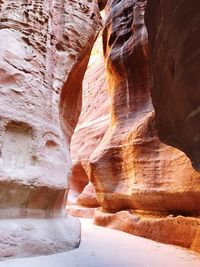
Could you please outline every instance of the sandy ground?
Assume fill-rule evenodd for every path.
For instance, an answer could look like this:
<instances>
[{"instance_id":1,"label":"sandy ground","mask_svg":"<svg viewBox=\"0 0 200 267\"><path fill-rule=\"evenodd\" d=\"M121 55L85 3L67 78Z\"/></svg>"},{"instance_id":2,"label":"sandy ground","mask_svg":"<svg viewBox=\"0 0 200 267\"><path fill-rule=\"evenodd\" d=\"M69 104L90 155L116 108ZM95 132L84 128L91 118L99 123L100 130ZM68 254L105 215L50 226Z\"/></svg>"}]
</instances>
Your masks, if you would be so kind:
<instances>
[{"instance_id":1,"label":"sandy ground","mask_svg":"<svg viewBox=\"0 0 200 267\"><path fill-rule=\"evenodd\" d=\"M92 225L91 220L86 219L82 219L82 240L80 248L64 253L47 256L9 260L0 263L0 267L200 267L200 256L197 254L175 246L162 244L149 240L131 235L121 232Z\"/></svg>"}]
</instances>

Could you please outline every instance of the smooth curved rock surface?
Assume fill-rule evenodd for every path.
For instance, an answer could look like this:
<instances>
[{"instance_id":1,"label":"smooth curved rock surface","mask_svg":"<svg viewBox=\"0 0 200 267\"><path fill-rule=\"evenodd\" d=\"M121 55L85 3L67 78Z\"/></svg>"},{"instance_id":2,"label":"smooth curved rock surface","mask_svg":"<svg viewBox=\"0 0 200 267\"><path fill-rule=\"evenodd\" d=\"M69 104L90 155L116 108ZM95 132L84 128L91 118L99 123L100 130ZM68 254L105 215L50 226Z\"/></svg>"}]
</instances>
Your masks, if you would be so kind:
<instances>
[{"instance_id":1,"label":"smooth curved rock surface","mask_svg":"<svg viewBox=\"0 0 200 267\"><path fill-rule=\"evenodd\" d=\"M83 102L82 109L79 120L75 129L74 135L72 136L71 149L72 163L73 165L72 170L72 174L69 180L70 188L68 196L68 204L79 204L87 206L99 206L94 191L93 185L89 183L90 179L90 158L100 143L108 127L110 118L109 110L110 106L110 99L106 85L106 80L105 67L102 48L102 39L100 35L96 42L91 55L89 65L83 81Z\"/></svg>"},{"instance_id":2,"label":"smooth curved rock surface","mask_svg":"<svg viewBox=\"0 0 200 267\"><path fill-rule=\"evenodd\" d=\"M200 177L199 173L195 171L187 157L179 150L166 145L160 142L155 127L155 115L151 100L149 84L148 47L147 33L144 23L144 13L146 1L113 1L108 1L106 23L103 34L104 55L105 55L108 86L111 96L111 115L112 119L108 129L100 143L90 157L91 169L91 180L94 184L98 200L103 209L114 212L126 209L131 209L153 211L164 211L169 213L190 214L194 215L199 214L200 209L199 206L200 190L199 181Z\"/></svg>"},{"instance_id":3,"label":"smooth curved rock surface","mask_svg":"<svg viewBox=\"0 0 200 267\"><path fill-rule=\"evenodd\" d=\"M186 1L159 1L149 0L146 11L146 21L149 37L152 80L152 84L151 89L153 102L156 114L156 126L161 140L167 144L175 147L183 151L191 160L195 169L200 171L200 92L199 71L200 53L199 42L200 26L199 22L200 18L200 8L199 1L195 0L191 2Z\"/></svg>"},{"instance_id":4,"label":"smooth curved rock surface","mask_svg":"<svg viewBox=\"0 0 200 267\"><path fill-rule=\"evenodd\" d=\"M92 75L97 82L93 86L89 83L84 99L83 110L76 130L72 140L73 170L70 183L72 188L69 197L69 203L92 206L90 200L95 201L94 189L88 190L88 180L93 183L99 204L106 212L116 212L130 209L149 213L150 225L152 232L136 223L133 233L156 239L159 232L161 236L160 241L184 245L190 240L190 248L198 250L198 244L191 245L196 231L195 241L199 239L198 225L198 219L187 218L183 216L198 216L200 212L199 202L200 196L200 174L195 171L186 155L177 149L160 142L155 125L155 115L150 93L148 43L146 29L144 23L144 13L146 1L109 1L106 9L107 15L106 23L103 33L103 44L106 66L108 94L104 93L100 95L96 92L101 92L97 77L102 77L96 69L91 68L85 78L93 82ZM81 216L85 213L87 217L94 214L93 206L90 211L84 207L71 205L68 210L75 215ZM156 231L157 223L154 223L154 212L163 218L162 223L157 225L166 229L166 234ZM121 226L116 222L117 228L126 230L126 218L123 223L120 219ZM108 225L95 214L95 219L99 224ZM174 236L178 230L181 241L176 243ZM175 217L172 224L168 218L169 214ZM179 214L184 218L177 222L176 218ZM111 101L111 110L107 109L109 101ZM129 213L125 213L126 217L129 222ZM89 88L95 95L89 93ZM103 116L106 120L99 120ZM187 238L191 233L191 239ZM186 231L181 231L181 227Z\"/></svg>"},{"instance_id":5,"label":"smooth curved rock surface","mask_svg":"<svg viewBox=\"0 0 200 267\"><path fill-rule=\"evenodd\" d=\"M76 204L85 206L89 207L94 208L99 206L98 199L97 201L95 189L92 183L90 181L86 186L82 192L78 197L76 201Z\"/></svg>"},{"instance_id":6,"label":"smooth curved rock surface","mask_svg":"<svg viewBox=\"0 0 200 267\"><path fill-rule=\"evenodd\" d=\"M99 202L104 209L114 211L129 207L132 203L130 196L134 182L133 171L133 163L136 157L132 154L133 148L132 143L134 134L133 130L138 128L141 123L141 119L147 114L152 111L152 107L149 92L148 84L147 53L147 36L143 21L143 14L145 6L145 2L127 1L109 1L106 10L106 24L103 33L103 44L104 54L106 62L107 84L111 97L111 121L109 127L97 149L95 150L90 158L91 164L91 180L94 184ZM134 37L132 35L132 26L136 29Z\"/></svg>"}]
</instances>

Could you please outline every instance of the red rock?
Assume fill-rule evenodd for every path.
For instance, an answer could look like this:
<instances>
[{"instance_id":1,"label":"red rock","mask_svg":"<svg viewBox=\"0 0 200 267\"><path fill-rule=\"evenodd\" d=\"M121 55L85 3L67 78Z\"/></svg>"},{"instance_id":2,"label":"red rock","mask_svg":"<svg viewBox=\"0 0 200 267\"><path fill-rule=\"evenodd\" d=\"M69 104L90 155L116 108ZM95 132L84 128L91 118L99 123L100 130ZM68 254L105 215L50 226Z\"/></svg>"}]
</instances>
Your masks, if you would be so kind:
<instances>
[{"instance_id":1,"label":"red rock","mask_svg":"<svg viewBox=\"0 0 200 267\"><path fill-rule=\"evenodd\" d=\"M96 208L88 207L75 204L70 205L70 204L66 206L66 210L67 214L72 215L74 217L84 218L88 218L92 219L94 217L95 211Z\"/></svg>"},{"instance_id":2,"label":"red rock","mask_svg":"<svg viewBox=\"0 0 200 267\"><path fill-rule=\"evenodd\" d=\"M149 226L151 230L136 224L133 233L154 239L160 234L160 241L172 243L193 248L192 244L194 236L190 239L190 245L186 245L187 241L187 233L191 233L189 227L185 227L186 218L180 221L180 227L177 228L178 221L171 225L171 220L168 220L167 215L172 214L184 216L189 215L195 216L199 214L200 182L200 174L193 169L188 158L181 151L160 142L155 126L155 116L150 94L148 47L147 35L144 20L145 1L108 1L106 25L103 34L103 44L108 85L107 85L111 100L111 110L106 109L107 103L104 98L96 93L99 88L98 83L93 88L96 97L87 93L83 96L89 104L83 105L83 112L72 140L73 172L71 180L72 188L71 194L74 204L80 194L82 203L87 203L89 196L88 191L82 199L81 193L89 180L93 183L98 201L105 212L116 212L128 209L147 211L153 223ZM111 116L111 121L108 120L106 124L96 123L96 118L102 116ZM153 212L164 214L162 221L158 224L154 222ZM175 241L176 231L182 226L187 231L185 235L177 237L179 241ZM116 228L127 230L125 218ZM156 231L156 227L160 225L165 228L167 233ZM105 225L96 214L94 219L100 224ZM125 216L129 222L129 213L125 212ZM97 142L96 137L101 132L101 137ZM96 110L95 103L100 103ZM98 72L92 69L93 75ZM196 225L191 232L195 233ZM193 247L196 251L197 244ZM199 238L197 233L196 241Z\"/></svg>"},{"instance_id":3,"label":"red rock","mask_svg":"<svg viewBox=\"0 0 200 267\"><path fill-rule=\"evenodd\" d=\"M100 10L103 10L105 8L108 1L109 0L99 0L98 3Z\"/></svg>"},{"instance_id":4,"label":"red rock","mask_svg":"<svg viewBox=\"0 0 200 267\"><path fill-rule=\"evenodd\" d=\"M103 47L106 65L107 87L105 83L105 71L102 57L93 52L97 65L91 64L85 79L83 94L84 99L82 113L79 120L82 98L82 82L89 59L91 49L101 26L99 10L105 7L106 1L97 2L57 1L41 1L31 4L20 1L17 6L8 1L0 1L1 26L0 31L1 39L7 41L0 44L0 112L1 120L0 125L1 163L0 174L0 212L1 218L43 217L52 215L56 211L60 214L66 198L67 178L71 172L71 161L69 153L69 146L74 129L78 121L71 145L73 168L70 182L69 203L74 203L76 210L69 206L70 214L91 216L96 206L100 205L107 213L103 214L98 211L95 215L95 222L100 224L164 242L180 245L199 251L199 219L185 216L196 216L200 214L200 174L193 169L188 158L177 149L160 142L155 125L155 116L150 93L148 42L144 18L146 1L138 0L109 0L106 9L107 17L103 35ZM198 64L198 49L194 49L199 42L195 42L198 30L198 7L197 2L192 5L182 1L179 6L171 1L154 2L149 0L147 11L147 21L150 37L150 46L153 83L152 92L158 130L162 140L182 150L191 158L197 170L199 165L199 138L198 133L199 93L191 94L191 85L198 85L198 76L196 72ZM30 243L23 247L24 255L36 255L47 249L44 242L37 247L34 242L32 247ZM9 248L0 257L12 256L14 252ZM185 67L188 62L194 67L191 72ZM75 241L80 240L79 231L74 236ZM24 222L19 222L19 228L24 228ZM61 252L55 248L50 253ZM166 98L170 89L170 99ZM11 238L9 233L5 239ZM8 208L14 213L9 214ZM113 215L108 212L118 212ZM67 247L61 247L62 252ZM128 209L135 212L124 211Z\"/></svg>"},{"instance_id":5,"label":"red rock","mask_svg":"<svg viewBox=\"0 0 200 267\"><path fill-rule=\"evenodd\" d=\"M112 120L109 128L105 134L101 142L90 157L91 169L91 180L94 185L98 200L104 210L113 211L119 211L125 209L135 209L151 211L159 211L174 212L182 214L198 214L200 210L199 204L200 192L200 188L199 183L200 177L199 173L194 170L186 156L178 150L164 144L159 141L155 127L154 111L151 101L149 86L148 49L148 44L146 30L144 23L144 19L145 1L125 2L121 1L119 6L115 0L108 3L106 25L103 34L104 51L106 62L106 67L109 92L111 92L111 110Z\"/></svg>"},{"instance_id":6,"label":"red rock","mask_svg":"<svg viewBox=\"0 0 200 267\"><path fill-rule=\"evenodd\" d=\"M76 201L76 204L84 206L93 208L94 207L99 207L99 202L97 201L96 194L93 184L90 181L88 184L81 193L78 197Z\"/></svg>"},{"instance_id":7,"label":"red rock","mask_svg":"<svg viewBox=\"0 0 200 267\"><path fill-rule=\"evenodd\" d=\"M199 42L200 27L199 20L200 5L198 0L190 2L185 0L180 2L171 0L167 1L159 1L149 0L146 12L146 19L149 36L152 79L152 96L156 114L156 126L161 140L167 144L175 147L183 151L191 160L195 168L200 172L200 118L199 114L200 110L200 95L199 70L200 55Z\"/></svg>"},{"instance_id":8,"label":"red rock","mask_svg":"<svg viewBox=\"0 0 200 267\"><path fill-rule=\"evenodd\" d=\"M106 84L105 70L102 49L102 39L100 35L93 49L88 69L83 82L83 102L82 111L72 139L71 147L72 163L73 161L72 175L69 182L70 184L70 188L68 196L68 204L76 203L76 199L84 189L84 193L79 198L78 202L81 201L81 205L91 206L91 197L88 191L88 183L90 179L90 158L92 154L97 148L103 137L108 127L110 116L109 112L110 104L110 99L108 95ZM93 205L97 207L97 200L95 199L94 192L91 192ZM88 195L88 200L86 199Z\"/></svg>"},{"instance_id":9,"label":"red rock","mask_svg":"<svg viewBox=\"0 0 200 267\"><path fill-rule=\"evenodd\" d=\"M168 216L160 214L150 214L142 215L129 211L121 211L114 214L108 213L103 212L99 210L96 210L95 215L94 223L102 226L120 230L128 233L152 239L159 242L168 243L185 247L200 252L200 218L177 216L170 215Z\"/></svg>"}]
</instances>

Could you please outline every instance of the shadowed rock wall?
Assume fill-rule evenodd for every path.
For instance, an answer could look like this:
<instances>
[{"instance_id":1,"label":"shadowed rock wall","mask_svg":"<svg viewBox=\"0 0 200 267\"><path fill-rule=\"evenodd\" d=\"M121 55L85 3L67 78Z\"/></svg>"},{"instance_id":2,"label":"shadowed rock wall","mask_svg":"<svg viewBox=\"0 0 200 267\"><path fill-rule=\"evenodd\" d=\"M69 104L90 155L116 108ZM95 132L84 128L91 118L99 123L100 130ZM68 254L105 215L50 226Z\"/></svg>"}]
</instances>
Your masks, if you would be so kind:
<instances>
[{"instance_id":1,"label":"shadowed rock wall","mask_svg":"<svg viewBox=\"0 0 200 267\"><path fill-rule=\"evenodd\" d=\"M200 18L200 6L198 0L193 0L192 2L184 1L159 1L149 0L146 12L146 20L149 36L151 67L152 87L152 97L156 115L156 125L160 139L167 144L175 147L183 151L191 160L195 169L200 171L200 92L199 73L200 57L199 40L200 28L199 24Z\"/></svg>"}]
</instances>

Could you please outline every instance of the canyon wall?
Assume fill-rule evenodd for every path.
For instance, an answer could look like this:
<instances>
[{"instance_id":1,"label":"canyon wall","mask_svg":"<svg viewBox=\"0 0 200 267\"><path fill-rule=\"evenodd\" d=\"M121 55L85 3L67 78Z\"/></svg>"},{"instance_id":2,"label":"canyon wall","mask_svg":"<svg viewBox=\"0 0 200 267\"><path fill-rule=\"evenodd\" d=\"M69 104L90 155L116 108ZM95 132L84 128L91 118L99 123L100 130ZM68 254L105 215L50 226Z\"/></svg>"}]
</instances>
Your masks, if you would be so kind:
<instances>
[{"instance_id":1,"label":"canyon wall","mask_svg":"<svg viewBox=\"0 0 200 267\"><path fill-rule=\"evenodd\" d=\"M150 79L148 41L147 33L144 21L144 15L146 4L144 0L126 1L109 0L106 9L106 19L103 34L103 47L105 60L107 80L107 89L111 100L110 121L106 131L99 143L95 139L87 138L87 132L91 129L87 125L76 141L84 140L85 146L76 146L76 150L89 147L87 158L87 168L89 175L81 175L82 163L73 167L75 179L89 179L95 188L96 196L101 208L97 210L94 219L96 224L118 229L163 242L185 246L200 251L198 243L200 239L199 230L199 219L185 216L198 216L200 212L199 202L200 196L200 175L192 166L186 155L179 150L163 143L159 140L155 122L155 114L150 93ZM92 134L97 136L99 131L97 127ZM90 120L90 115L86 113L84 120ZM99 96L95 95L93 102L98 102ZM96 112L93 106L89 114Z\"/></svg>"},{"instance_id":2,"label":"canyon wall","mask_svg":"<svg viewBox=\"0 0 200 267\"><path fill-rule=\"evenodd\" d=\"M184 1L155 1L149 0L146 12L146 20L149 36L151 66L152 88L152 97L154 106L156 113L156 125L160 139L167 144L171 145L183 151L191 160L195 169L200 171L200 91L199 74L200 50L198 45L200 29L199 23L200 19L199 13L200 9L199 0L193 0L192 2Z\"/></svg>"},{"instance_id":3,"label":"canyon wall","mask_svg":"<svg viewBox=\"0 0 200 267\"><path fill-rule=\"evenodd\" d=\"M52 213L60 213L66 200L67 178L71 171L71 161L69 153L69 141L78 118L81 107L81 91L83 76L87 66L92 46L102 25L97 1L54 0L28 1L21 0L17 1L1 0L0 5L0 96L0 179L0 217L5 219L35 217L45 218ZM69 244L65 239L66 233L63 234L62 244L58 244L58 248L46 248L52 244L44 244L48 253L66 249ZM44 253L38 241L36 252L31 251L28 245L23 247L28 253ZM74 236L73 247L78 244L80 232L79 226L77 232ZM1 250L4 256L9 254L6 244ZM9 228L4 231L9 235ZM20 232L19 237L25 234ZM19 224L18 230L23 226ZM63 228L67 225L62 223ZM100 5L104 4L100 0Z\"/></svg>"},{"instance_id":4,"label":"canyon wall","mask_svg":"<svg viewBox=\"0 0 200 267\"><path fill-rule=\"evenodd\" d=\"M109 128L100 144L91 157L91 181L94 183L99 202L104 209L111 211L117 211L121 209L133 208L138 210L157 211L195 214L200 212L199 204L200 190L199 183L200 175L192 167L187 157L181 152L160 142L155 127L155 117L150 95L148 57L148 44L146 28L144 24L144 13L146 1L109 1L107 9L107 16L106 23L103 34L103 44L106 66L108 85L108 89L111 95L111 122Z\"/></svg>"},{"instance_id":5,"label":"canyon wall","mask_svg":"<svg viewBox=\"0 0 200 267\"><path fill-rule=\"evenodd\" d=\"M81 114L73 136L72 135L71 149L72 161L73 165L72 174L69 180L70 186L68 197L68 206L75 204L76 206L70 207L71 211L75 208L77 213L78 205L91 208L99 206L96 197L92 183L90 181L90 157L98 146L102 139L108 127L110 119L110 115L109 111L110 107L110 99L106 84L105 66L104 62L102 46L102 36L100 35L93 48L88 67L83 83L83 102ZM84 207L84 217L85 215L85 209Z\"/></svg>"}]
</instances>

